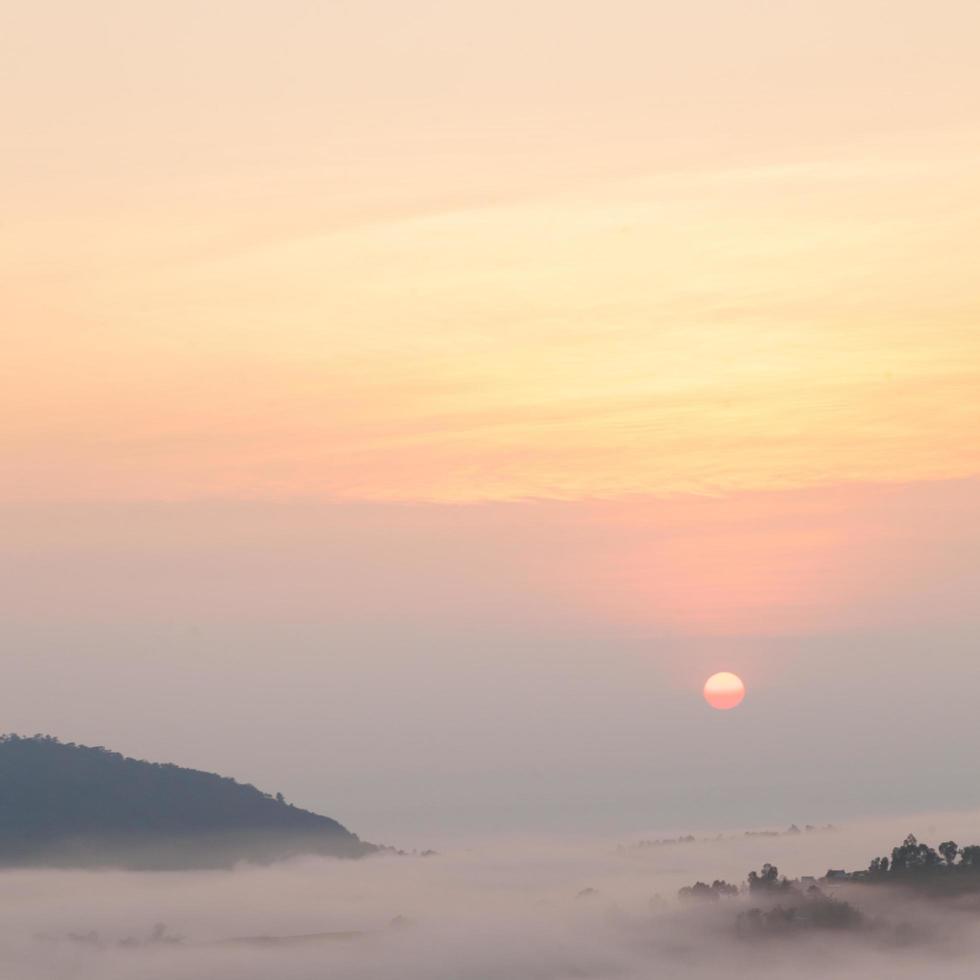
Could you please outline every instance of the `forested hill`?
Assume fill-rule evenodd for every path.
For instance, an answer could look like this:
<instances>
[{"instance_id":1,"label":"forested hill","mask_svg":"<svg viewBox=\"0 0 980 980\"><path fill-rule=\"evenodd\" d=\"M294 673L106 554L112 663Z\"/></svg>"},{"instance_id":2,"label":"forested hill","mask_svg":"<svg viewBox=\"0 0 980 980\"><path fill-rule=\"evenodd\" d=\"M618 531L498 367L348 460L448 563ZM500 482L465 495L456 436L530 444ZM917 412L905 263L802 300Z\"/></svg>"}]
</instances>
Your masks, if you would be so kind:
<instances>
[{"instance_id":1,"label":"forested hill","mask_svg":"<svg viewBox=\"0 0 980 980\"><path fill-rule=\"evenodd\" d=\"M228 777L172 765L139 761L108 750L61 742L50 736L25 737L0 735L0 865L98 866L107 865L144 868L226 867L240 860L268 862L306 853L358 858L379 849L360 840L335 820L296 807Z\"/></svg>"}]
</instances>

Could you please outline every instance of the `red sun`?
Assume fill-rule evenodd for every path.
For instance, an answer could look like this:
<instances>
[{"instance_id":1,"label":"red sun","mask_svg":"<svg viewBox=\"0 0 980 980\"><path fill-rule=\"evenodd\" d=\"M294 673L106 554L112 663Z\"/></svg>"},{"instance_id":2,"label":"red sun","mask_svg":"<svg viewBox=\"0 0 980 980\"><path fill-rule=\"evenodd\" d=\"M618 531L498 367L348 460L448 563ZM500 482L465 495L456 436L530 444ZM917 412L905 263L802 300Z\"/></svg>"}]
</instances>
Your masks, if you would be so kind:
<instances>
[{"instance_id":1,"label":"red sun","mask_svg":"<svg viewBox=\"0 0 980 980\"><path fill-rule=\"evenodd\" d=\"M703 693L706 700L711 707L720 710L728 710L740 705L745 695L745 687L741 679L735 674L728 672L720 672L712 675L705 683Z\"/></svg>"}]
</instances>

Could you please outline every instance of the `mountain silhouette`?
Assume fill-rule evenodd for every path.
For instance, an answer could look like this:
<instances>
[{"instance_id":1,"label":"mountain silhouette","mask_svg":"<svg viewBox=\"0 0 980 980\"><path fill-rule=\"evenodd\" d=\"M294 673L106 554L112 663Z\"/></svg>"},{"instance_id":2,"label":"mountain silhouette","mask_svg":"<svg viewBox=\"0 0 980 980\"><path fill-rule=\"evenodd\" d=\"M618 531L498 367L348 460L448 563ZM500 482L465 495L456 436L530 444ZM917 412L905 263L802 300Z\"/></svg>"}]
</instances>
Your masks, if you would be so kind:
<instances>
[{"instance_id":1,"label":"mountain silhouette","mask_svg":"<svg viewBox=\"0 0 980 980\"><path fill-rule=\"evenodd\" d=\"M138 869L180 869L230 866L240 861L266 863L306 853L355 859L381 849L358 838L334 819L301 809L228 777L172 765L135 760L103 748L63 743L51 736L0 735L0 866L96 867L111 866Z\"/></svg>"}]
</instances>

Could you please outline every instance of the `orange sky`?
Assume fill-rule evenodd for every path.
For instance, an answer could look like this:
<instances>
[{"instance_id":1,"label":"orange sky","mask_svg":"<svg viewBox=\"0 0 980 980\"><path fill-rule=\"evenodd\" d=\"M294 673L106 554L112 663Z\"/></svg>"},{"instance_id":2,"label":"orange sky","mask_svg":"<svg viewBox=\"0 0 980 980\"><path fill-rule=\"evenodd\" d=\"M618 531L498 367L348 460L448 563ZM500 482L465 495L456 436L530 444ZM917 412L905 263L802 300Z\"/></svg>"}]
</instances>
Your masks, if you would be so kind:
<instances>
[{"instance_id":1,"label":"orange sky","mask_svg":"<svg viewBox=\"0 0 980 980\"><path fill-rule=\"evenodd\" d=\"M424 4L294 5L273 17L262 2L156 7L103 2L83 16L69 4L41 4L17 11L4 43L15 144L0 165L13 196L0 235L5 277L1 500L79 503L227 500L466 504L544 500L599 503L573 520L607 523L575 564L524 556L539 590L572 596L617 621L655 621L689 633L815 629L869 594L854 549L881 557L881 540L864 532L879 488L926 485L980 474L980 139L975 4L945 3L943 23L916 3L877 4L804 6L618 3L615 18L550 0L539 7Z\"/></svg>"},{"instance_id":2,"label":"orange sky","mask_svg":"<svg viewBox=\"0 0 980 980\"><path fill-rule=\"evenodd\" d=\"M52 3L17 11L5 54L17 143L2 164L13 200L0 233L6 292L2 489L4 499L329 498L440 502L706 493L963 477L980 471L980 336L976 271L980 264L980 168L974 4L945 3L945 23L917 5L864 3L848 14L850 33L825 52L841 11L700 2L687 12L629 1L600 23L584 3L448 12L435 5L294 5L280 17L256 2L170 8L100 3L93 18ZM561 41L548 65L532 56L557 22ZM940 62L921 41L940 30L947 46Z\"/></svg>"}]
</instances>

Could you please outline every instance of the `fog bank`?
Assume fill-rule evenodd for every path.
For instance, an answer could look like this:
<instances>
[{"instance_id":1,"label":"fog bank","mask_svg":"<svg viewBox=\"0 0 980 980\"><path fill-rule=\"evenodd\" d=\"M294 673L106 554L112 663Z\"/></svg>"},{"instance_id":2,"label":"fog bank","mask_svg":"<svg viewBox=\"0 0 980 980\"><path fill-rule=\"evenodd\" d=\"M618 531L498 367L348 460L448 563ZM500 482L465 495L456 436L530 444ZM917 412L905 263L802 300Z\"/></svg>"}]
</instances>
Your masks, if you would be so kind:
<instances>
[{"instance_id":1,"label":"fog bank","mask_svg":"<svg viewBox=\"0 0 980 980\"><path fill-rule=\"evenodd\" d=\"M819 976L973 977L980 966L980 908L975 900L938 904L874 889L846 895L868 913L868 931L804 933L774 938L740 938L735 928L737 912L751 901L745 896L702 905L678 902L676 890L697 880L743 882L748 871L770 860L789 876L822 875L830 867L861 868L911 831L933 842L951 837L964 843L980 840L980 813L964 813L855 824L833 830L768 837L737 832L680 843L636 848L630 840L578 839L494 840L427 857L389 855L356 862L314 859L222 872L161 873L13 871L0 874L0 971L13 980L118 980L134 978L258 980L326 976L364 980L490 980L672 976L703 978L791 970Z\"/></svg>"}]
</instances>

